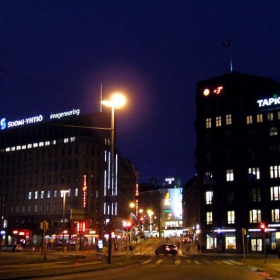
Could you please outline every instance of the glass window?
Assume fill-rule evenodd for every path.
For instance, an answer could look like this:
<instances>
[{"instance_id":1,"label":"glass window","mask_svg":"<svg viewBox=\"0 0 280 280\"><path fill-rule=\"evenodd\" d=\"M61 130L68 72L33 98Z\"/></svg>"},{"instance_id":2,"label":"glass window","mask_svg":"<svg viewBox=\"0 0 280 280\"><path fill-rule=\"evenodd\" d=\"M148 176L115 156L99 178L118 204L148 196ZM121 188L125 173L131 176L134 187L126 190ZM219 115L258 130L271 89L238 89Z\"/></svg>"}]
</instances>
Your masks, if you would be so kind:
<instances>
[{"instance_id":1,"label":"glass window","mask_svg":"<svg viewBox=\"0 0 280 280\"><path fill-rule=\"evenodd\" d=\"M217 116L216 119L216 127L220 127L222 124L221 116Z\"/></svg>"},{"instance_id":2,"label":"glass window","mask_svg":"<svg viewBox=\"0 0 280 280\"><path fill-rule=\"evenodd\" d=\"M207 191L206 194L206 204L212 204L213 192L214 191Z\"/></svg>"},{"instance_id":3,"label":"glass window","mask_svg":"<svg viewBox=\"0 0 280 280\"><path fill-rule=\"evenodd\" d=\"M234 224L235 222L235 211L228 211L227 214L227 218L228 224Z\"/></svg>"},{"instance_id":4,"label":"glass window","mask_svg":"<svg viewBox=\"0 0 280 280\"><path fill-rule=\"evenodd\" d=\"M280 187L278 186L273 186L275 187L271 187L270 190L271 197L271 201L279 201L280 199Z\"/></svg>"},{"instance_id":5,"label":"glass window","mask_svg":"<svg viewBox=\"0 0 280 280\"><path fill-rule=\"evenodd\" d=\"M45 198L44 197L44 191L41 191L40 196L41 199Z\"/></svg>"},{"instance_id":6,"label":"glass window","mask_svg":"<svg viewBox=\"0 0 280 280\"><path fill-rule=\"evenodd\" d=\"M56 188L53 192L53 197L56 198L57 196L57 192Z\"/></svg>"},{"instance_id":7,"label":"glass window","mask_svg":"<svg viewBox=\"0 0 280 280\"><path fill-rule=\"evenodd\" d=\"M30 190L28 193L28 199L31 200L32 198L32 192Z\"/></svg>"},{"instance_id":8,"label":"glass window","mask_svg":"<svg viewBox=\"0 0 280 280\"><path fill-rule=\"evenodd\" d=\"M269 121L273 121L274 115L273 117L273 112L268 112L267 115L267 120Z\"/></svg>"},{"instance_id":9,"label":"glass window","mask_svg":"<svg viewBox=\"0 0 280 280\"><path fill-rule=\"evenodd\" d=\"M226 170L226 181L234 181L234 174L233 169L230 169Z\"/></svg>"},{"instance_id":10,"label":"glass window","mask_svg":"<svg viewBox=\"0 0 280 280\"><path fill-rule=\"evenodd\" d=\"M269 135L272 136L277 136L278 134L278 129L276 127L272 127L271 129L270 127Z\"/></svg>"},{"instance_id":11,"label":"glass window","mask_svg":"<svg viewBox=\"0 0 280 280\"><path fill-rule=\"evenodd\" d=\"M257 114L256 119L257 123L259 123L263 122L263 115L261 114Z\"/></svg>"},{"instance_id":12,"label":"glass window","mask_svg":"<svg viewBox=\"0 0 280 280\"><path fill-rule=\"evenodd\" d=\"M226 116L226 125L231 125L232 123L232 116L233 115L229 114L227 115Z\"/></svg>"},{"instance_id":13,"label":"glass window","mask_svg":"<svg viewBox=\"0 0 280 280\"><path fill-rule=\"evenodd\" d=\"M206 128L211 128L211 118L207 118L206 121Z\"/></svg>"},{"instance_id":14,"label":"glass window","mask_svg":"<svg viewBox=\"0 0 280 280\"><path fill-rule=\"evenodd\" d=\"M212 212L206 212L206 223L208 224L212 224Z\"/></svg>"},{"instance_id":15,"label":"glass window","mask_svg":"<svg viewBox=\"0 0 280 280\"><path fill-rule=\"evenodd\" d=\"M254 202L258 202L261 201L261 195L260 188L253 188L249 190L250 194L250 201Z\"/></svg>"},{"instance_id":16,"label":"glass window","mask_svg":"<svg viewBox=\"0 0 280 280\"><path fill-rule=\"evenodd\" d=\"M260 178L260 171L259 167L252 167L248 168L248 172L249 176L251 174L256 175L251 177L253 178L250 179L255 180L259 180Z\"/></svg>"},{"instance_id":17,"label":"glass window","mask_svg":"<svg viewBox=\"0 0 280 280\"><path fill-rule=\"evenodd\" d=\"M248 124L252 124L253 123L253 119L252 115L248 116L246 118L246 123Z\"/></svg>"},{"instance_id":18,"label":"glass window","mask_svg":"<svg viewBox=\"0 0 280 280\"><path fill-rule=\"evenodd\" d=\"M279 223L280 221L279 209L273 209L272 208L271 213L272 222L277 223Z\"/></svg>"},{"instance_id":19,"label":"glass window","mask_svg":"<svg viewBox=\"0 0 280 280\"><path fill-rule=\"evenodd\" d=\"M75 191L74 196L77 197L78 197L78 188L75 188Z\"/></svg>"},{"instance_id":20,"label":"glass window","mask_svg":"<svg viewBox=\"0 0 280 280\"><path fill-rule=\"evenodd\" d=\"M34 199L38 199L38 191L35 191L34 195Z\"/></svg>"},{"instance_id":21,"label":"glass window","mask_svg":"<svg viewBox=\"0 0 280 280\"><path fill-rule=\"evenodd\" d=\"M280 166L278 165L274 166L270 166L270 178L279 178L280 174Z\"/></svg>"},{"instance_id":22,"label":"glass window","mask_svg":"<svg viewBox=\"0 0 280 280\"><path fill-rule=\"evenodd\" d=\"M250 223L260 223L261 221L261 210L259 209L252 209L254 210L250 210L249 214L250 218L249 216Z\"/></svg>"}]
</instances>

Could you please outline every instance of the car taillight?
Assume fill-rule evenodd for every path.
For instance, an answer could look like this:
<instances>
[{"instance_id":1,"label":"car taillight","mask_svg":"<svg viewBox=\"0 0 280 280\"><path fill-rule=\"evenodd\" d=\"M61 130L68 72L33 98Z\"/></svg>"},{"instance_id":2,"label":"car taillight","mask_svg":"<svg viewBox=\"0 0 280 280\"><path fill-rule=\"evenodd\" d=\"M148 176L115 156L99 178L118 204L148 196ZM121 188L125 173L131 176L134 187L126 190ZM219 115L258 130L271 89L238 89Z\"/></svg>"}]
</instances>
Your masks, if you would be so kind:
<instances>
[{"instance_id":1,"label":"car taillight","mask_svg":"<svg viewBox=\"0 0 280 280\"><path fill-rule=\"evenodd\" d=\"M165 250L170 251L170 248L168 247L165 248L167 249Z\"/></svg>"}]
</instances>

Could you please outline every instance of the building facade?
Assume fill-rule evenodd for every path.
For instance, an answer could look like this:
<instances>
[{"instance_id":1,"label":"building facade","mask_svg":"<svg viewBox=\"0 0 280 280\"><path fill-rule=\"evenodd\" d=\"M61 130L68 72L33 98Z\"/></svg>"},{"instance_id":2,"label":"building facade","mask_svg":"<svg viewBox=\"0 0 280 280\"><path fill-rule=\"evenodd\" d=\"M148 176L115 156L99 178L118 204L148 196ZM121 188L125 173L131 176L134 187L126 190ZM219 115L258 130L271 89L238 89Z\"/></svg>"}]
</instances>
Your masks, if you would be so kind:
<instances>
[{"instance_id":1,"label":"building facade","mask_svg":"<svg viewBox=\"0 0 280 280\"><path fill-rule=\"evenodd\" d=\"M242 74L234 72L198 82L196 92L196 104L197 108L195 125L197 142L195 153L197 174L197 185L200 202L199 220L200 234L200 241L207 251L215 249L222 252L264 252L265 249L273 252L280 240L280 137L280 84L273 79ZM266 227L265 234L261 231L260 226L263 222Z\"/></svg>"},{"instance_id":2,"label":"building facade","mask_svg":"<svg viewBox=\"0 0 280 280\"><path fill-rule=\"evenodd\" d=\"M26 119L9 122L5 119L1 119L0 144L0 183L1 211L1 235L3 243L10 244L14 242L37 247L41 242L44 232L50 241L56 244L63 242L75 243L79 239L80 245L96 243L100 239L104 239L109 232L113 232L117 235L123 232L122 222L130 210L122 208L123 202L133 200L136 181L136 171L132 163L121 155L119 151L115 150L115 164L116 186L113 193L114 197L108 197L111 177L110 163L110 114L104 113L97 113L85 116L72 116L68 113L48 122L41 122L29 124ZM109 206L112 206L112 222L109 221ZM104 130L98 128L109 128ZM44 118L40 116L38 120Z\"/></svg>"}]
</instances>

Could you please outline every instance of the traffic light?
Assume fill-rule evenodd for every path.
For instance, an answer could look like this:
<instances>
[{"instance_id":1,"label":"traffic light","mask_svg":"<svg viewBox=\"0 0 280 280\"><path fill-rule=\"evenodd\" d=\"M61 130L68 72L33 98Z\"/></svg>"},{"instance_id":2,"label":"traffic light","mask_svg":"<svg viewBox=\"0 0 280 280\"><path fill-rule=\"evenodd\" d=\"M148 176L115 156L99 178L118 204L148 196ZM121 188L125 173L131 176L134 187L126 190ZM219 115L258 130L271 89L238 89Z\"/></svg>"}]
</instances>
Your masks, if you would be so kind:
<instances>
[{"instance_id":1,"label":"traffic light","mask_svg":"<svg viewBox=\"0 0 280 280\"><path fill-rule=\"evenodd\" d=\"M266 227L265 223L261 223L260 226L261 232L264 233L266 232Z\"/></svg>"}]
</instances>

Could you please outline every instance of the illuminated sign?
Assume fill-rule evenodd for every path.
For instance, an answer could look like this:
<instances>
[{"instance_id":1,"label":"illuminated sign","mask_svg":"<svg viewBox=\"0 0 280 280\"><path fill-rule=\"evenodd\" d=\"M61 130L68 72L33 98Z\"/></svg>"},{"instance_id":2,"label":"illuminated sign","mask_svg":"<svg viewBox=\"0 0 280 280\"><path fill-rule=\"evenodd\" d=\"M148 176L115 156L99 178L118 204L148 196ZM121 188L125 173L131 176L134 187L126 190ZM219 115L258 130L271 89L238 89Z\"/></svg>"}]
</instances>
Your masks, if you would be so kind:
<instances>
[{"instance_id":1,"label":"illuminated sign","mask_svg":"<svg viewBox=\"0 0 280 280\"><path fill-rule=\"evenodd\" d=\"M174 181L175 181L175 178L167 178L164 180L170 184Z\"/></svg>"},{"instance_id":2,"label":"illuminated sign","mask_svg":"<svg viewBox=\"0 0 280 280\"><path fill-rule=\"evenodd\" d=\"M58 113L50 114L50 119L60 119L60 118L69 116L76 115L78 116L80 113L80 109L74 109L69 111Z\"/></svg>"},{"instance_id":3,"label":"illuminated sign","mask_svg":"<svg viewBox=\"0 0 280 280\"><path fill-rule=\"evenodd\" d=\"M211 92L217 95L218 95L223 91L224 87L223 86L219 86L215 88L211 91L209 88L205 88L203 91L203 95L205 96L209 96Z\"/></svg>"},{"instance_id":4,"label":"illuminated sign","mask_svg":"<svg viewBox=\"0 0 280 280\"><path fill-rule=\"evenodd\" d=\"M87 176L85 173L84 177L83 184L82 192L83 190L83 207L86 208L87 202Z\"/></svg>"},{"instance_id":5,"label":"illuminated sign","mask_svg":"<svg viewBox=\"0 0 280 280\"><path fill-rule=\"evenodd\" d=\"M263 99L261 99L257 100L258 105L259 107L263 107L275 105L279 105L280 103L280 97L279 97L276 95L274 95L273 98Z\"/></svg>"},{"instance_id":6,"label":"illuminated sign","mask_svg":"<svg viewBox=\"0 0 280 280\"><path fill-rule=\"evenodd\" d=\"M37 116L19 119L17 120L9 121L4 117L0 119L0 130L4 130L10 128L22 126L42 122L44 118L43 115L39 115ZM59 118L75 115L80 115L80 109L72 109L72 110L64 112L52 114L52 112L50 115L50 119L61 119Z\"/></svg>"}]
</instances>

